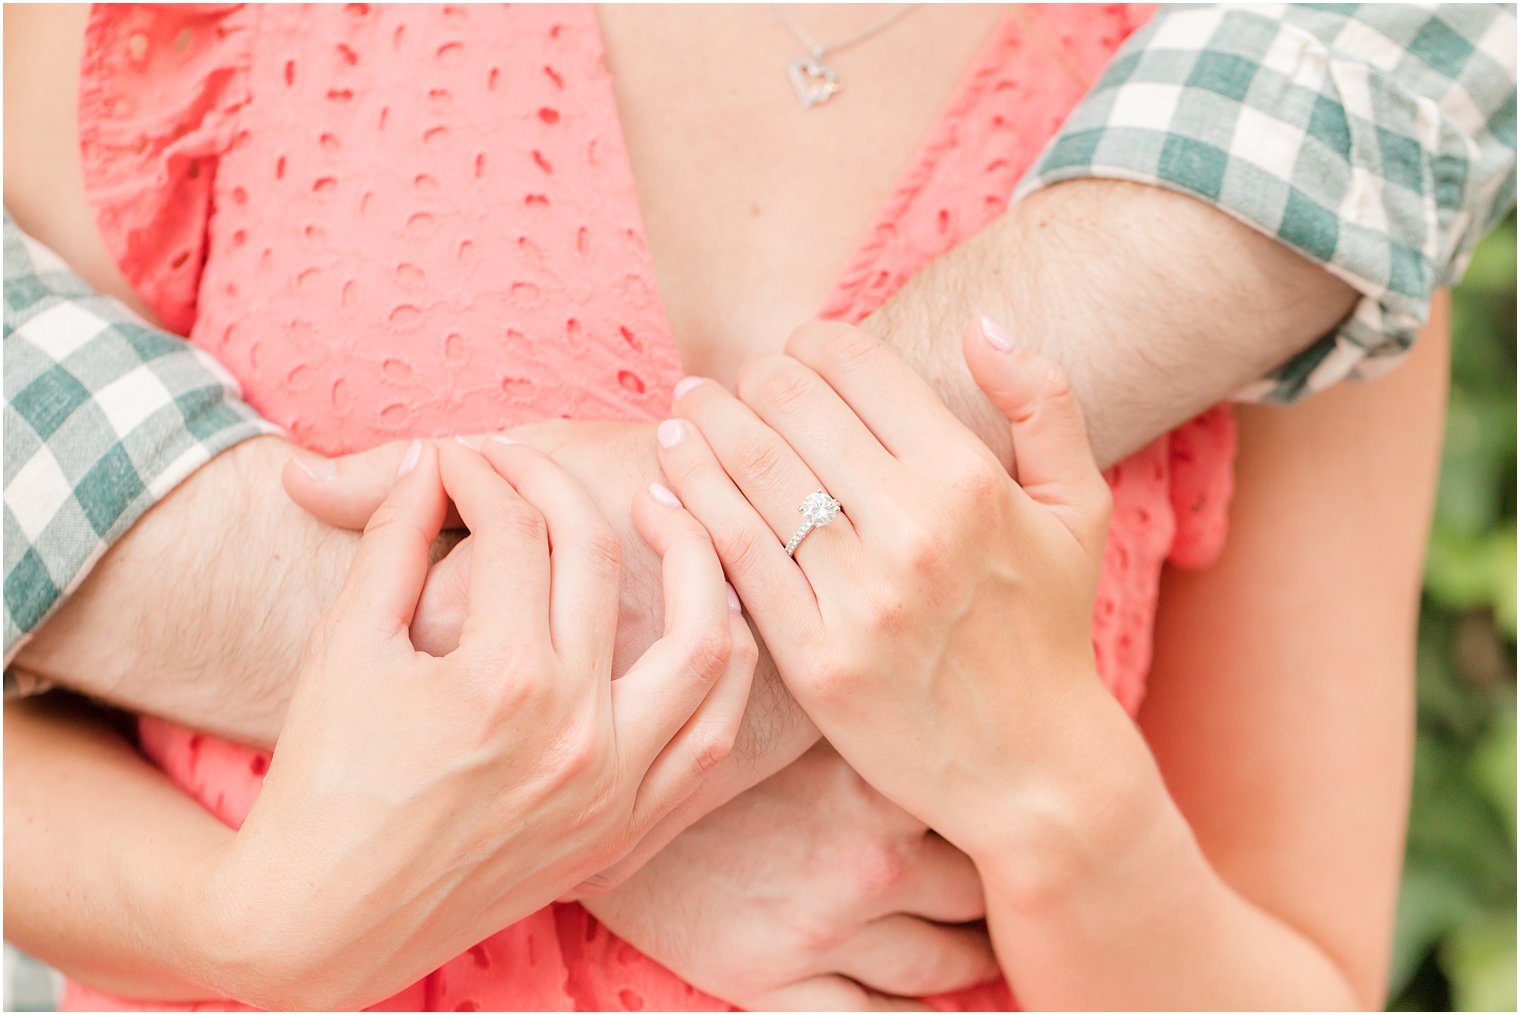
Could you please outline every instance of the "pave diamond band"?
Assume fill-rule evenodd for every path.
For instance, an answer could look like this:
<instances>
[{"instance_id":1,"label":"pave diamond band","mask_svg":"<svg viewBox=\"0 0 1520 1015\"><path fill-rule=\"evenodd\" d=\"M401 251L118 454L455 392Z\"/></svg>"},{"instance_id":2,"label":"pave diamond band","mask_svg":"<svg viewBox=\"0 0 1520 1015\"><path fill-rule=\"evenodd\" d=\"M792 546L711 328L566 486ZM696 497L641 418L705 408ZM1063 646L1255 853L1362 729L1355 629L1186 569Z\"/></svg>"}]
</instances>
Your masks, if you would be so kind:
<instances>
[{"instance_id":1,"label":"pave diamond band","mask_svg":"<svg viewBox=\"0 0 1520 1015\"><path fill-rule=\"evenodd\" d=\"M804 519L803 524L786 544L785 551L792 558L802 542L814 529L827 526L835 520L841 511L840 503L820 488L807 496L798 508Z\"/></svg>"}]
</instances>

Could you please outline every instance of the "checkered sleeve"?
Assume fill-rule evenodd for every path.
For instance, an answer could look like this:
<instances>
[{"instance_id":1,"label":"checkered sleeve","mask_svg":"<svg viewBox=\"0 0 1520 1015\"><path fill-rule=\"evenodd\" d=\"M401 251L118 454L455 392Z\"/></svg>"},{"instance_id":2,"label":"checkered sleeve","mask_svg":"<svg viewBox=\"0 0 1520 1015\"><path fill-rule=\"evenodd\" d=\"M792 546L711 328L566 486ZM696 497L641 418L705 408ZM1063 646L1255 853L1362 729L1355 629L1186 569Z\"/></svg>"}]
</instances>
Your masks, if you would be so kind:
<instances>
[{"instance_id":1,"label":"checkered sleeve","mask_svg":"<svg viewBox=\"0 0 1520 1015\"><path fill-rule=\"evenodd\" d=\"M253 435L279 432L241 401L239 385L212 357L182 339L146 325L118 302L93 292L53 253L24 235L7 213L4 218L4 647L6 696L41 689L10 671L14 655L49 614L81 582L108 547L157 501L218 453Z\"/></svg>"},{"instance_id":2,"label":"checkered sleeve","mask_svg":"<svg viewBox=\"0 0 1520 1015\"><path fill-rule=\"evenodd\" d=\"M1354 311L1335 331L1238 395L1244 401L1289 402L1348 377L1373 377L1398 362L1427 316L1435 288L1457 282L1478 239L1514 205L1516 170L1516 25L1514 5L1167 5L1131 37L1020 183L1018 197L1063 180L1108 177L1155 185L1198 197L1320 263L1363 295Z\"/></svg>"}]
</instances>

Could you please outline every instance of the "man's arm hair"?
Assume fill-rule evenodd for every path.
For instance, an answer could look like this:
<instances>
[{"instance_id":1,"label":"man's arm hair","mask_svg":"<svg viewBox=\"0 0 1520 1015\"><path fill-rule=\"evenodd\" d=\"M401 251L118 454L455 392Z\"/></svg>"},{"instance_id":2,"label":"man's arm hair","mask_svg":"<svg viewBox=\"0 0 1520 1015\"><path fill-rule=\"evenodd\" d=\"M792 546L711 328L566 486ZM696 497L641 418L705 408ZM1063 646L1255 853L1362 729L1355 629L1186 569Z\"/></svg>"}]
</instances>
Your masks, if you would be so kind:
<instances>
[{"instance_id":1,"label":"man's arm hair","mask_svg":"<svg viewBox=\"0 0 1520 1015\"><path fill-rule=\"evenodd\" d=\"M1020 202L971 240L925 267L862 325L897 349L935 384L952 408L1008 461L1007 424L974 386L960 354L958 336L965 322L983 314L1001 324L1015 339L1061 364L1082 403L1094 452L1105 467L1229 397L1332 329L1355 305L1356 292L1315 263L1199 200L1153 187L1108 180L1080 180L1042 189Z\"/></svg>"},{"instance_id":2,"label":"man's arm hair","mask_svg":"<svg viewBox=\"0 0 1520 1015\"><path fill-rule=\"evenodd\" d=\"M23 670L126 710L161 716L240 741L268 747L278 735L302 652L317 618L339 589L357 543L358 535L322 524L292 505L280 487L279 471L295 449L281 438L254 438L218 456L151 509L107 552L86 580L22 649L14 664Z\"/></svg>"},{"instance_id":3,"label":"man's arm hair","mask_svg":"<svg viewBox=\"0 0 1520 1015\"><path fill-rule=\"evenodd\" d=\"M1089 431L1100 461L1107 465L1214 404L1330 329L1354 302L1354 291L1298 255L1202 203L1155 188L1108 181L1081 181L1051 187L1021 202L972 240L935 261L864 323L929 378L962 417L1007 459L1007 427L973 384L959 351L961 325L983 313L1065 367L1090 417ZM339 587L355 544L354 536L317 523L287 501L278 482L279 469L295 449L270 437L224 454L148 513L97 566L97 571L28 645L18 660L22 668L128 709L157 714L244 741L269 744L277 733L304 643L322 609Z\"/></svg>"}]
</instances>

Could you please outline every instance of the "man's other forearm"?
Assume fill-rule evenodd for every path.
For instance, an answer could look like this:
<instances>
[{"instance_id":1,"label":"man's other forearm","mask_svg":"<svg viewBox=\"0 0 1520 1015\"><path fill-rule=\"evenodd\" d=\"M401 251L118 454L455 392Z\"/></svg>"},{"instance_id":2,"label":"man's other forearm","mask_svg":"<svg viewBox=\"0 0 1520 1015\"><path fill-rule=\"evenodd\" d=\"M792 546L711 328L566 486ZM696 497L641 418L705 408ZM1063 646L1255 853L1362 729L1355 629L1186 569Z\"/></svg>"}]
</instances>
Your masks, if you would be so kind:
<instances>
[{"instance_id":1,"label":"man's other forearm","mask_svg":"<svg viewBox=\"0 0 1520 1015\"><path fill-rule=\"evenodd\" d=\"M282 491L278 474L293 447L277 437L249 440L213 460L154 507L101 559L83 584L20 652L16 667L128 710L164 716L235 740L270 745L278 734L301 654L315 622L339 588L358 536L322 525L294 506Z\"/></svg>"},{"instance_id":2,"label":"man's other forearm","mask_svg":"<svg viewBox=\"0 0 1520 1015\"><path fill-rule=\"evenodd\" d=\"M959 335L966 322L981 314L998 322L1019 342L1055 360L1064 368L1084 408L1092 446L1105 467L1241 389L1330 331L1354 307L1356 292L1314 263L1205 203L1155 187L1105 180L1080 180L1052 186L1017 203L979 235L925 267L862 325L901 352L933 382L956 412L1008 461L1007 425L973 384L960 352Z\"/></svg>"}]
</instances>

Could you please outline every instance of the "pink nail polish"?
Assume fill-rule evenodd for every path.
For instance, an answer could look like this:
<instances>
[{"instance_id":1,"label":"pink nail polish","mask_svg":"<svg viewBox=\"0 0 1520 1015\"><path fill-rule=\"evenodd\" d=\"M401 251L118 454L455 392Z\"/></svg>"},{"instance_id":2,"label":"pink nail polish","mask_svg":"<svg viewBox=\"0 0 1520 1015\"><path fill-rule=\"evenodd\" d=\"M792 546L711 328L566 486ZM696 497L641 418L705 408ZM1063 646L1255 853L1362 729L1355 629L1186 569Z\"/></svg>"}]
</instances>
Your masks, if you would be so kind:
<instances>
[{"instance_id":1,"label":"pink nail polish","mask_svg":"<svg viewBox=\"0 0 1520 1015\"><path fill-rule=\"evenodd\" d=\"M1015 350L1016 344L1011 336L1000 325L983 315L980 321L985 340L996 350L1003 353L1009 353Z\"/></svg>"},{"instance_id":2,"label":"pink nail polish","mask_svg":"<svg viewBox=\"0 0 1520 1015\"><path fill-rule=\"evenodd\" d=\"M398 468L397 477L399 479L405 476L417 466L421 453L421 441L414 438L408 447Z\"/></svg>"},{"instance_id":3,"label":"pink nail polish","mask_svg":"<svg viewBox=\"0 0 1520 1015\"><path fill-rule=\"evenodd\" d=\"M508 436L500 434L493 434L491 440L495 443L506 445L519 445L521 442Z\"/></svg>"},{"instance_id":4,"label":"pink nail polish","mask_svg":"<svg viewBox=\"0 0 1520 1015\"><path fill-rule=\"evenodd\" d=\"M730 583L724 582L730 610L734 613L742 613L742 604L736 591Z\"/></svg>"},{"instance_id":5,"label":"pink nail polish","mask_svg":"<svg viewBox=\"0 0 1520 1015\"><path fill-rule=\"evenodd\" d=\"M674 492L658 482L651 482L648 487L651 496L658 502L670 507L679 508L683 505Z\"/></svg>"},{"instance_id":6,"label":"pink nail polish","mask_svg":"<svg viewBox=\"0 0 1520 1015\"><path fill-rule=\"evenodd\" d=\"M685 376L675 386L673 390L673 399L678 400L694 388L705 382L707 378L696 376Z\"/></svg>"},{"instance_id":7,"label":"pink nail polish","mask_svg":"<svg viewBox=\"0 0 1520 1015\"><path fill-rule=\"evenodd\" d=\"M478 452L480 447L480 438L461 435L457 435L453 438L458 444L469 450Z\"/></svg>"},{"instance_id":8,"label":"pink nail polish","mask_svg":"<svg viewBox=\"0 0 1520 1015\"><path fill-rule=\"evenodd\" d=\"M661 423L657 429L657 438L661 447L667 449L675 448L684 438L684 426L679 420L667 419Z\"/></svg>"},{"instance_id":9,"label":"pink nail polish","mask_svg":"<svg viewBox=\"0 0 1520 1015\"><path fill-rule=\"evenodd\" d=\"M294 460L298 467L313 479L324 482L333 481L337 476L337 469L335 463L328 459L322 458L299 458Z\"/></svg>"}]
</instances>

